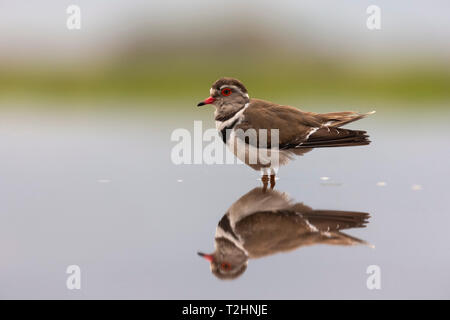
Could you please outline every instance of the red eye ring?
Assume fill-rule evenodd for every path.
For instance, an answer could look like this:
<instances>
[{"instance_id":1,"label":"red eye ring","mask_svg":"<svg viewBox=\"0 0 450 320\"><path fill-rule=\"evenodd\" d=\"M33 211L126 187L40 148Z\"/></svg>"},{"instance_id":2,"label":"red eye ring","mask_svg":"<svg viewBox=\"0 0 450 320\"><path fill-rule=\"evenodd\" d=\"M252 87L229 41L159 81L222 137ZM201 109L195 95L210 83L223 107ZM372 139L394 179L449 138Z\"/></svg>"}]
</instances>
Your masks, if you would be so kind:
<instances>
[{"instance_id":1,"label":"red eye ring","mask_svg":"<svg viewBox=\"0 0 450 320\"><path fill-rule=\"evenodd\" d=\"M225 262L221 264L221 268L224 270L229 270L231 269L231 265L229 263Z\"/></svg>"},{"instance_id":2,"label":"red eye ring","mask_svg":"<svg viewBox=\"0 0 450 320\"><path fill-rule=\"evenodd\" d=\"M223 96L227 96L231 95L232 91L230 88L226 88L222 89L221 93Z\"/></svg>"}]
</instances>

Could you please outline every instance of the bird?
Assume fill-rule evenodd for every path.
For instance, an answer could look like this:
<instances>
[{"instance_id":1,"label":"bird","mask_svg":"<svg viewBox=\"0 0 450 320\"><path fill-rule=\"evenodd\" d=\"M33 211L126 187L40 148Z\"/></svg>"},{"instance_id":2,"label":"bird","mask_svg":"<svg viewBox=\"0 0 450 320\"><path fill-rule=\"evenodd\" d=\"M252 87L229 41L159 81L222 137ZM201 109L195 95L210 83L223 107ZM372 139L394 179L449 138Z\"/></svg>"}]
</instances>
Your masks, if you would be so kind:
<instances>
[{"instance_id":1,"label":"bird","mask_svg":"<svg viewBox=\"0 0 450 320\"><path fill-rule=\"evenodd\" d=\"M307 112L291 106L278 104L260 99L250 98L247 89L240 80L229 77L223 77L214 82L210 90L210 96L197 104L197 106L211 105L215 107L214 117L216 127L223 141L237 158L254 169L260 171L264 188L266 189L270 178L270 187L274 189L276 176L279 167L286 164L296 156L302 155L316 148L354 146L369 145L370 141L366 131L345 129L341 126L361 119L376 112L372 111L364 114L351 111L324 113Z\"/></svg>"},{"instance_id":2,"label":"bird","mask_svg":"<svg viewBox=\"0 0 450 320\"><path fill-rule=\"evenodd\" d=\"M253 189L234 202L219 222L214 236L215 251L209 255L198 251L198 255L209 261L211 272L218 278L224 280L238 279L247 269L248 260L265 257L278 253L291 251L304 246L322 244L346 246L357 245L366 245L373 247L370 243L343 233L341 230L355 228L363 228L369 223L370 213L351 211L323 210L315 210L305 204L296 202L286 193L274 189L265 190L261 186Z\"/></svg>"}]
</instances>

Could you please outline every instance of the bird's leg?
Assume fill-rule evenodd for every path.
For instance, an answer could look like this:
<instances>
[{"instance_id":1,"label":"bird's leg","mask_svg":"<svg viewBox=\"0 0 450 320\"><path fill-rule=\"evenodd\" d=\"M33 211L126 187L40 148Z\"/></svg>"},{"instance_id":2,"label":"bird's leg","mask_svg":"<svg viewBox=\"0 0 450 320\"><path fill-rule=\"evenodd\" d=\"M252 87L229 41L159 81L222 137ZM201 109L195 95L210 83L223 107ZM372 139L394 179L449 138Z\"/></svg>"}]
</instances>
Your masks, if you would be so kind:
<instances>
[{"instance_id":1,"label":"bird's leg","mask_svg":"<svg viewBox=\"0 0 450 320\"><path fill-rule=\"evenodd\" d=\"M270 172L269 172L268 168L262 168L260 169L261 173L261 180L263 184L263 192L266 192L267 190L269 180L269 176Z\"/></svg>"},{"instance_id":2,"label":"bird's leg","mask_svg":"<svg viewBox=\"0 0 450 320\"><path fill-rule=\"evenodd\" d=\"M270 175L270 188L273 189L274 189L274 188L276 184L276 175L278 170L279 169L275 167L271 167L269 171Z\"/></svg>"},{"instance_id":3,"label":"bird's leg","mask_svg":"<svg viewBox=\"0 0 450 320\"><path fill-rule=\"evenodd\" d=\"M262 174L261 180L263 184L263 192L266 192L268 185L269 179L269 175L265 174L263 176Z\"/></svg>"},{"instance_id":4,"label":"bird's leg","mask_svg":"<svg viewBox=\"0 0 450 320\"><path fill-rule=\"evenodd\" d=\"M270 177L270 188L273 189L274 189L276 182L276 176L275 174L271 174Z\"/></svg>"}]
</instances>

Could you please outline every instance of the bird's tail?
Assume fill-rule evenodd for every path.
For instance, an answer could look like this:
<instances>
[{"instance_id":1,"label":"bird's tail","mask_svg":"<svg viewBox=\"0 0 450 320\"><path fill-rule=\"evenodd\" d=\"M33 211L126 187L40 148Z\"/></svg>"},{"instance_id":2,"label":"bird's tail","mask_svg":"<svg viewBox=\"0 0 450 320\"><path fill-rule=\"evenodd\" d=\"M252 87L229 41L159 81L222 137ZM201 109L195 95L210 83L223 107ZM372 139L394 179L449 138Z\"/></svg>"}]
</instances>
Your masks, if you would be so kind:
<instances>
[{"instance_id":1,"label":"bird's tail","mask_svg":"<svg viewBox=\"0 0 450 320\"><path fill-rule=\"evenodd\" d=\"M347 112L337 112L321 114L319 115L324 124L325 122L327 126L331 128L332 127L337 128L349 123L359 120L367 116L375 113L375 111L367 112L369 113L362 114L355 112L349 111L345 111Z\"/></svg>"},{"instance_id":2,"label":"bird's tail","mask_svg":"<svg viewBox=\"0 0 450 320\"><path fill-rule=\"evenodd\" d=\"M337 128L332 128L326 127L318 130L313 134L309 138L309 139L296 148L310 148L333 147L357 146L370 144L369 136L367 135L366 131L358 130L353 130Z\"/></svg>"}]
</instances>

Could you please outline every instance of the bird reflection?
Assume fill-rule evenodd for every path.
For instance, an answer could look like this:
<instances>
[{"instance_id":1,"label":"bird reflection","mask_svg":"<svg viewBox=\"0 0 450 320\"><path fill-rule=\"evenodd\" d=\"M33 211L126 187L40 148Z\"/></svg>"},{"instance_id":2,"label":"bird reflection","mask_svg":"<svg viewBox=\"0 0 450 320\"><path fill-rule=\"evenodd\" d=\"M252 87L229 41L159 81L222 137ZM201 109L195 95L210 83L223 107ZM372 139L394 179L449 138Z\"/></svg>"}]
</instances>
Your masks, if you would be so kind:
<instances>
[{"instance_id":1,"label":"bird reflection","mask_svg":"<svg viewBox=\"0 0 450 320\"><path fill-rule=\"evenodd\" d=\"M248 260L267 256L281 252L287 252L307 245L322 244L347 246L363 244L370 245L364 241L341 232L341 230L366 227L370 214L362 212L327 210L315 210L301 203L297 203L285 193L275 190L265 190L261 188L255 188L236 201L222 218L217 227L215 237L215 251L211 254L197 253L202 257L209 261L212 273L220 279L235 279L242 275L247 269Z\"/></svg>"}]
</instances>

